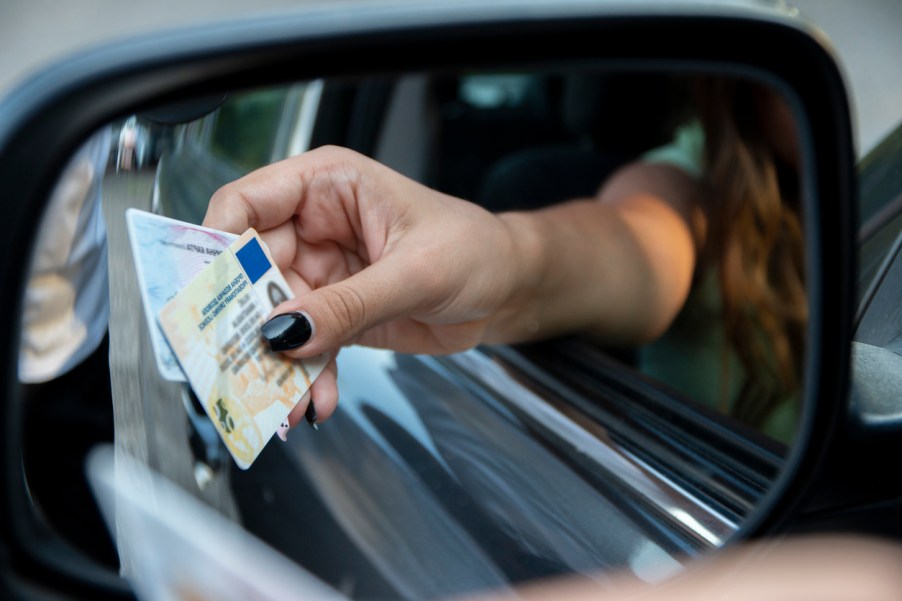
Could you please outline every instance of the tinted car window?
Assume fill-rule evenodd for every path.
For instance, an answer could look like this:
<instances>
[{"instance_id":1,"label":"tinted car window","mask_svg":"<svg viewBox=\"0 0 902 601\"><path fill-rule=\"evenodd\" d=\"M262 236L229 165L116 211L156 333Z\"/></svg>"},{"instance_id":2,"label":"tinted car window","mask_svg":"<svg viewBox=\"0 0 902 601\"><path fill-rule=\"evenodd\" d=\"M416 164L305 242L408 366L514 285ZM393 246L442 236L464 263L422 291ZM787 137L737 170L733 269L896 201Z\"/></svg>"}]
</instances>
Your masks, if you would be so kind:
<instances>
[{"instance_id":1,"label":"tinted car window","mask_svg":"<svg viewBox=\"0 0 902 601\"><path fill-rule=\"evenodd\" d=\"M899 127L863 159L859 165L859 257L858 291L860 303L867 302L867 296L879 284L875 280L890 252L902 227L902 151L902 127Z\"/></svg>"}]
</instances>

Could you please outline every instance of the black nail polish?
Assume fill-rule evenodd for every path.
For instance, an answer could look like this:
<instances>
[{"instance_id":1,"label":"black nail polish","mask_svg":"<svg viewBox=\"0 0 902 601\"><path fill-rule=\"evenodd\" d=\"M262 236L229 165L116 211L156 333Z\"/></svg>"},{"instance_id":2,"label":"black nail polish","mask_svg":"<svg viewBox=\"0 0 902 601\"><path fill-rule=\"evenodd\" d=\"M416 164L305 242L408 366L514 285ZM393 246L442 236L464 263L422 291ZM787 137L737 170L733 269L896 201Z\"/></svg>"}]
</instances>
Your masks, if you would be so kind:
<instances>
[{"instance_id":1,"label":"black nail polish","mask_svg":"<svg viewBox=\"0 0 902 601\"><path fill-rule=\"evenodd\" d=\"M276 315L261 326L261 333L268 341L272 351L280 351L294 349L302 346L308 342L313 332L312 324L306 315L300 312L291 312L283 314Z\"/></svg>"},{"instance_id":2,"label":"black nail polish","mask_svg":"<svg viewBox=\"0 0 902 601\"><path fill-rule=\"evenodd\" d=\"M318 430L316 409L314 404L311 400L308 404L305 413L305 418L308 424L312 428L315 430Z\"/></svg>"}]
</instances>

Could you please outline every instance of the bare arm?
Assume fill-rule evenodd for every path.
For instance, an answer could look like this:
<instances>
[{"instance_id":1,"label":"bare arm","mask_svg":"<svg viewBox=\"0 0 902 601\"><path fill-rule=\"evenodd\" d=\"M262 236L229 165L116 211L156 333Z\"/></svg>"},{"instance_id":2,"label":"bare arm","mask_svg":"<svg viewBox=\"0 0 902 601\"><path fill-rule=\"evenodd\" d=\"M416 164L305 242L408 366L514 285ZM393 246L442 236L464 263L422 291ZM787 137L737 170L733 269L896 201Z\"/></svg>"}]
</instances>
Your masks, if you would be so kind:
<instances>
[{"instance_id":1,"label":"bare arm","mask_svg":"<svg viewBox=\"0 0 902 601\"><path fill-rule=\"evenodd\" d=\"M328 146L266 167L220 189L211 200L204 225L235 232L254 226L259 230L297 296L279 307L263 332L273 349L299 359L330 351L334 360L311 389L318 413L325 420L337 403L334 355L342 346L357 343L411 353L450 353L484 342L516 342L576 331L587 332L610 344L637 344L654 338L666 329L684 302L691 282L699 236L697 200L700 189L689 176L672 167L635 165L618 172L594 199L578 200L536 212L494 215L471 203L436 192L352 151ZM294 411L291 424L300 419Z\"/></svg>"},{"instance_id":2,"label":"bare arm","mask_svg":"<svg viewBox=\"0 0 902 601\"><path fill-rule=\"evenodd\" d=\"M899 599L902 592L902 579L897 568L902 557L902 548L890 541L863 537L818 535L780 541L763 541L732 548L689 564L685 572L657 585L643 583L630 574L613 575L617 586L603 588L586 578L562 578L524 586L517 590L516 598L526 601L553 599L569 601L759 601L886 601ZM486 595L469 601L492 601L507 597Z\"/></svg>"},{"instance_id":3,"label":"bare arm","mask_svg":"<svg viewBox=\"0 0 902 601\"><path fill-rule=\"evenodd\" d=\"M698 201L704 189L692 178L675 167L635 163L624 168L613 175L594 198L577 200L530 213L508 213L501 216L511 229L523 263L519 287L489 325L485 339L490 342L538 339L568 331L581 330L609 344L636 344L651 341L665 331L687 299L698 251L704 237L704 222Z\"/></svg>"}]
</instances>

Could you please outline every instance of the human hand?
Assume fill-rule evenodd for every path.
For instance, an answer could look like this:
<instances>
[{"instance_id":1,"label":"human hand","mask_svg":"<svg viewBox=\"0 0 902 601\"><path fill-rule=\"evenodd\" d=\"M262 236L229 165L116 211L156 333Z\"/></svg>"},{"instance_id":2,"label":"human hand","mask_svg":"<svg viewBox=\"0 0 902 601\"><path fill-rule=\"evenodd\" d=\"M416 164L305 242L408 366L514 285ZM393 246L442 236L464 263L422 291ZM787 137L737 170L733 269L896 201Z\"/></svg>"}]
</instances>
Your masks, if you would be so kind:
<instances>
[{"instance_id":1,"label":"human hand","mask_svg":"<svg viewBox=\"0 0 902 601\"><path fill-rule=\"evenodd\" d=\"M260 233L296 296L278 307L262 330L273 348L297 359L329 352L332 360L310 390L318 421L328 418L337 404L336 355L341 346L355 343L410 353L448 353L467 349L482 341L492 316L509 300L518 277L518 249L505 221L470 203L436 192L350 150L326 146L263 168L221 188L211 199L203 225L237 234L252 226ZM308 403L301 401L288 418L292 427L300 420Z\"/></svg>"}]
</instances>

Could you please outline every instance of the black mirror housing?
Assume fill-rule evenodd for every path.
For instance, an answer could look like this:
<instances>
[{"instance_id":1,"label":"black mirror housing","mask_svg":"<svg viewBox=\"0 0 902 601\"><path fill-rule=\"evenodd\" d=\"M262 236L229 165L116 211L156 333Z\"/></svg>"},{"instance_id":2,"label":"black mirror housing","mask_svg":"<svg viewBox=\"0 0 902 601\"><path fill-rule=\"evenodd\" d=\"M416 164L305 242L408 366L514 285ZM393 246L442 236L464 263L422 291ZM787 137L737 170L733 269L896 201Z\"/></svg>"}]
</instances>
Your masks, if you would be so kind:
<instances>
[{"instance_id":1,"label":"black mirror housing","mask_svg":"<svg viewBox=\"0 0 902 601\"><path fill-rule=\"evenodd\" d=\"M305 79L488 67L522 68L599 62L619 69L692 71L715 68L761 78L786 95L800 124L805 161L802 170L811 198L805 199L810 327L804 377L805 411L798 439L777 482L753 516L740 528L740 539L780 531L804 506L833 438L845 414L854 307L855 197L854 154L848 103L842 77L823 39L790 16L774 11L733 6L718 10L688 2L682 10L664 8L658 3L611 7L603 3L528 2L521 10L511 10L504 2L471 4L465 12L448 4L361 4L358 10L334 11L326 7L163 33L99 48L52 67L23 84L0 104L0 187L4 192L4 218L0 223L0 278L7 293L0 297L0 312L8 317L0 323L0 362L6 374L2 387L3 441L0 543L33 572L47 565L46 556L59 550L41 544L29 510L28 495L20 467L22 409L16 372L22 296L36 232L54 180L78 145L100 126L129 114L153 111L161 105L190 107L193 99L218 99L235 90ZM84 566L72 559L61 576L76 583ZM98 577L109 594L122 593L115 581Z\"/></svg>"}]
</instances>

